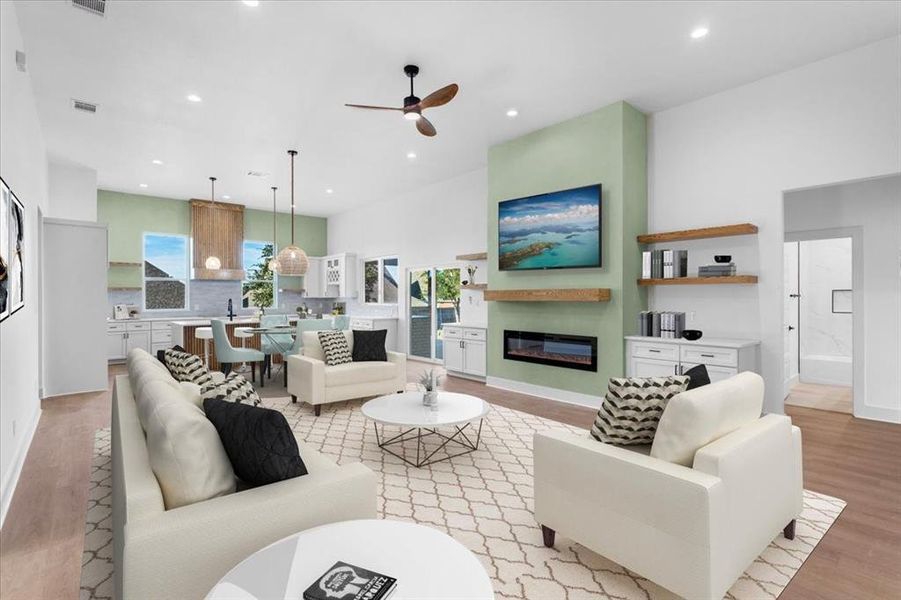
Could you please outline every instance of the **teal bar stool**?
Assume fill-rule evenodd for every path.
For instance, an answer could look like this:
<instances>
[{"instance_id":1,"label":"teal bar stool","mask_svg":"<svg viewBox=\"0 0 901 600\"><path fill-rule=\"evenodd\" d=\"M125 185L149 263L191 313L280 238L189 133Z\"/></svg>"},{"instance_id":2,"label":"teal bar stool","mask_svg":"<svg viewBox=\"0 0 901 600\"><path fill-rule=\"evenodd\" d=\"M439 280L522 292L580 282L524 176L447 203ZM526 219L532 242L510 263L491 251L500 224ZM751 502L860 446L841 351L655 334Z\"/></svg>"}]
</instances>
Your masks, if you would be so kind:
<instances>
[{"instance_id":1,"label":"teal bar stool","mask_svg":"<svg viewBox=\"0 0 901 600\"><path fill-rule=\"evenodd\" d=\"M220 320L211 320L211 326L216 356L224 373L228 374L233 364L244 362L251 363L252 373L252 380L256 379L256 363L262 363L265 358L263 352L250 348L236 348L232 346L228 337L225 323ZM260 387L263 387L263 370L261 365L260 374Z\"/></svg>"},{"instance_id":2,"label":"teal bar stool","mask_svg":"<svg viewBox=\"0 0 901 600\"><path fill-rule=\"evenodd\" d=\"M286 362L284 370L285 374L284 382L287 387L287 360L288 356L302 354L303 345L302 344L302 333L305 331L314 331L329 330L333 327L331 319L300 319L296 322L295 337L292 348L284 357Z\"/></svg>"},{"instance_id":3,"label":"teal bar stool","mask_svg":"<svg viewBox=\"0 0 901 600\"><path fill-rule=\"evenodd\" d=\"M345 330L349 329L350 321L349 316L345 315L339 315L334 317L333 322L333 328L336 330Z\"/></svg>"},{"instance_id":4,"label":"teal bar stool","mask_svg":"<svg viewBox=\"0 0 901 600\"><path fill-rule=\"evenodd\" d=\"M284 349L292 346L293 340L291 334L286 331L285 333L269 334L261 334L261 350L265 354L264 369L271 379L272 355L284 353ZM263 315L260 320L260 327L267 328L289 325L287 315Z\"/></svg>"}]
</instances>

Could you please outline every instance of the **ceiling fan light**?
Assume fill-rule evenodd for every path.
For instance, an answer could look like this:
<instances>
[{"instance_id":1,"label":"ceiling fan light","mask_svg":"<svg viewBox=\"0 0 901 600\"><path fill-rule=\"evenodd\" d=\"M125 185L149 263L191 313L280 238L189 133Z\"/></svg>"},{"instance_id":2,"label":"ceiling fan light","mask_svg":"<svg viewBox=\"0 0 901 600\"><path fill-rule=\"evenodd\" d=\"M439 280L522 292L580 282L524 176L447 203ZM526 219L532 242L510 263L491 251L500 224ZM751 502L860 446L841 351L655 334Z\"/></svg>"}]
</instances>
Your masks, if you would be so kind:
<instances>
[{"instance_id":1,"label":"ceiling fan light","mask_svg":"<svg viewBox=\"0 0 901 600\"><path fill-rule=\"evenodd\" d=\"M411 121L415 121L421 118L421 114L419 112L413 111L409 111L404 113L404 118Z\"/></svg>"},{"instance_id":2,"label":"ceiling fan light","mask_svg":"<svg viewBox=\"0 0 901 600\"><path fill-rule=\"evenodd\" d=\"M308 258L304 250L294 245L290 245L282 249L279 253L277 258L278 268L277 274L287 276L301 276L306 274L309 264Z\"/></svg>"},{"instance_id":3,"label":"ceiling fan light","mask_svg":"<svg viewBox=\"0 0 901 600\"><path fill-rule=\"evenodd\" d=\"M206 269L217 270L221 268L221 261L218 257L214 256L209 256L205 261L205 265Z\"/></svg>"}]
</instances>

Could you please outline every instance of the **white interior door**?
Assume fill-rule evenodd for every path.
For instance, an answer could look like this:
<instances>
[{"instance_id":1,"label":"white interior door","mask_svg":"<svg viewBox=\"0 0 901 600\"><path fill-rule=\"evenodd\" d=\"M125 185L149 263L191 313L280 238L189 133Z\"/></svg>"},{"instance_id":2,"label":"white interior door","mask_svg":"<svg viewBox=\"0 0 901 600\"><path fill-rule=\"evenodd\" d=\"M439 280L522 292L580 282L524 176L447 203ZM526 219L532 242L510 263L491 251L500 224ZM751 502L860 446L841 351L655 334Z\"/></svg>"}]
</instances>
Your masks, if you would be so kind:
<instances>
[{"instance_id":1,"label":"white interior door","mask_svg":"<svg viewBox=\"0 0 901 600\"><path fill-rule=\"evenodd\" d=\"M799 302L800 298L799 283L799 242L785 242L784 247L784 295L783 334L784 362L784 395L788 395L791 388L798 380L799 374Z\"/></svg>"}]
</instances>

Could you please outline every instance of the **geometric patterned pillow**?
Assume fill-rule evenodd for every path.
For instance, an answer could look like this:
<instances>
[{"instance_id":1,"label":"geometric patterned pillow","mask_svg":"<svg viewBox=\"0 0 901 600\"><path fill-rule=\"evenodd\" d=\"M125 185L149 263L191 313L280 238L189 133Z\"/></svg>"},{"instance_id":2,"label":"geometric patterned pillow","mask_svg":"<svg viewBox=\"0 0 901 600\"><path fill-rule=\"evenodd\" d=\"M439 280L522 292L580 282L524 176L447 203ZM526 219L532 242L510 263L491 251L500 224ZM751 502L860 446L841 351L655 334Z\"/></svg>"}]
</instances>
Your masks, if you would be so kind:
<instances>
[{"instance_id":1,"label":"geometric patterned pillow","mask_svg":"<svg viewBox=\"0 0 901 600\"><path fill-rule=\"evenodd\" d=\"M639 378L610 378L608 385L608 391L591 428L591 436L601 442L616 445L643 445L652 443L661 416L670 398L688 389L689 376L675 376Z\"/></svg>"},{"instance_id":2,"label":"geometric patterned pillow","mask_svg":"<svg viewBox=\"0 0 901 600\"><path fill-rule=\"evenodd\" d=\"M203 364L203 360L198 356L172 349L168 349L164 351L165 363L171 374L176 380L181 382L185 381L196 384L202 387L212 383L212 377L208 370Z\"/></svg>"},{"instance_id":3,"label":"geometric patterned pillow","mask_svg":"<svg viewBox=\"0 0 901 600\"><path fill-rule=\"evenodd\" d=\"M352 354L346 337L343 331L339 330L324 330L318 332L318 336L325 358L325 363L329 366L333 366L352 362Z\"/></svg>"},{"instance_id":4,"label":"geometric patterned pillow","mask_svg":"<svg viewBox=\"0 0 901 600\"><path fill-rule=\"evenodd\" d=\"M256 406L260 404L261 400L254 388L251 382L247 381L245 377L239 373L231 371L224 381L219 383L211 382L201 388L201 401L211 398L237 403L247 403Z\"/></svg>"}]
</instances>

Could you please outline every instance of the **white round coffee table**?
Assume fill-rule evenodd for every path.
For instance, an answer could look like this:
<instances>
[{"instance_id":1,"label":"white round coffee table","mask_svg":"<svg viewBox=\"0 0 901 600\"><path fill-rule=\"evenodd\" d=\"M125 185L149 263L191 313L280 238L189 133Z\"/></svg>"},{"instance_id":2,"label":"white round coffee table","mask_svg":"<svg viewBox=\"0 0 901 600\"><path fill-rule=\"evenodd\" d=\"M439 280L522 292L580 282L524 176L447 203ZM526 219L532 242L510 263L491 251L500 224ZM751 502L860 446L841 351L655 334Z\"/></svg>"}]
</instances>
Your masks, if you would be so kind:
<instances>
[{"instance_id":1,"label":"white round coffee table","mask_svg":"<svg viewBox=\"0 0 901 600\"><path fill-rule=\"evenodd\" d=\"M467 394L439 391L437 403L431 407L423 405L423 392L406 392L378 397L363 404L361 410L363 415L374 422L377 443L384 450L415 467L421 467L478 450L483 417L490 411L490 405L482 399ZM405 442L415 441L415 461L407 457ZM385 435L385 426L399 427L401 432L389 438ZM434 439L438 442L438 447L427 447L426 442ZM438 431L439 426L447 429L449 434ZM444 449L444 455L434 457ZM396 446L401 452L394 451Z\"/></svg>"},{"instance_id":2,"label":"white round coffee table","mask_svg":"<svg viewBox=\"0 0 901 600\"><path fill-rule=\"evenodd\" d=\"M451 537L433 528L413 523L388 520L353 520L316 527L285 538L256 552L230 570L207 595L207 600L302 599L304 591L339 561L398 579L397 586L389 600L489 600L494 598L492 584L483 566L473 553Z\"/></svg>"}]
</instances>

